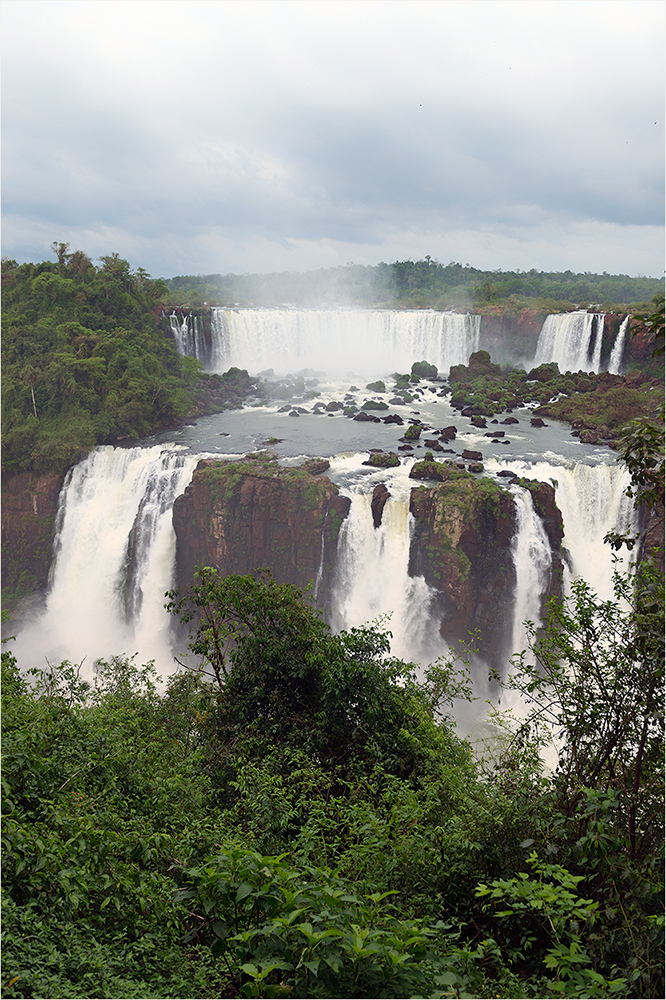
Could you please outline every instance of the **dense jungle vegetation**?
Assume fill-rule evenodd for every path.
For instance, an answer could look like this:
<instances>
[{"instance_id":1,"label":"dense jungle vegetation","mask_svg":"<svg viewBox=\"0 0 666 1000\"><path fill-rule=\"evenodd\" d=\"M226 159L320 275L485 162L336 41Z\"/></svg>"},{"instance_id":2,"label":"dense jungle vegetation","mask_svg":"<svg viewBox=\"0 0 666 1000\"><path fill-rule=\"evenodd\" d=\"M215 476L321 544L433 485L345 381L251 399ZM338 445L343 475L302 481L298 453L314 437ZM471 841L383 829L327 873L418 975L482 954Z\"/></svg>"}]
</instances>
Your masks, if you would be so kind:
<instances>
[{"instance_id":1,"label":"dense jungle vegetation","mask_svg":"<svg viewBox=\"0 0 666 1000\"><path fill-rule=\"evenodd\" d=\"M381 623L333 635L301 593L266 577L219 577L202 567L186 595L168 594L169 609L190 628L189 649L200 658L200 669L182 669L160 690L151 667L120 656L96 663L92 687L80 679L80 666L62 663L23 677L10 647L2 653L3 801L3 997L663 997L664 672L663 563L656 554L630 579L617 575L615 600L601 603L582 581L565 601L553 601L545 628L532 627L530 649L516 657L513 685L529 699L528 718L495 717L495 737L481 755L457 735L449 710L456 699L471 697L463 660L438 661L419 679L411 665L392 659ZM621 444L636 503L663 519L663 428L644 419L634 422ZM559 763L547 772L541 756L548 745ZM615 548L637 540L612 537Z\"/></svg>"},{"instance_id":2,"label":"dense jungle vegetation","mask_svg":"<svg viewBox=\"0 0 666 1000\"><path fill-rule=\"evenodd\" d=\"M164 280L168 290L168 302L175 305L186 304L194 307L206 304L229 305L378 305L389 307L473 308L477 311L501 305L514 310L520 307L536 309L544 314L597 304L605 311L617 311L647 303L663 290L663 279L591 273L520 271L486 271L452 262L445 266L427 255L422 261L407 260L368 266L352 264L302 273L288 272L268 274L178 276Z\"/></svg>"},{"instance_id":3,"label":"dense jungle vegetation","mask_svg":"<svg viewBox=\"0 0 666 1000\"><path fill-rule=\"evenodd\" d=\"M173 425L194 408L200 367L193 359L184 359L157 328L156 309L165 291L164 283L152 280L141 267L135 271L115 253L103 259L97 268L82 251L68 252L68 244L54 244L58 261L19 265L10 259L2 261L3 468L7 471L63 469L99 443L144 435L161 427Z\"/></svg>"}]
</instances>

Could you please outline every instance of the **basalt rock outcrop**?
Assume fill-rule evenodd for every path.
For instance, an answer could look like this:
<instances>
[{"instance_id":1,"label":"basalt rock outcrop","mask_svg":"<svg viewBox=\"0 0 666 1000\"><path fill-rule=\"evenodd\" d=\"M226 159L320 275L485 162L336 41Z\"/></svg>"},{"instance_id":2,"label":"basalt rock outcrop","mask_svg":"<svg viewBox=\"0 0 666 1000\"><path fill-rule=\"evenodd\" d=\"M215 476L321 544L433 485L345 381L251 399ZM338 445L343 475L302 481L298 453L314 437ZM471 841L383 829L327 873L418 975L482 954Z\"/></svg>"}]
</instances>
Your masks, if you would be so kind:
<instances>
[{"instance_id":1,"label":"basalt rock outcrop","mask_svg":"<svg viewBox=\"0 0 666 1000\"><path fill-rule=\"evenodd\" d=\"M511 650L516 573L512 550L512 542L517 525L515 503L511 493L490 479L476 479L467 473L448 467L439 486L413 488L409 508L416 521L410 552L410 575L422 574L429 585L435 589L441 636L455 648L462 642L477 648L485 661L500 671L505 669ZM551 579L546 596L559 591L561 580L560 544L562 535L562 519L554 503L554 489L546 484L533 484L541 506L536 508L544 520L553 553Z\"/></svg>"},{"instance_id":2,"label":"basalt rock outcrop","mask_svg":"<svg viewBox=\"0 0 666 1000\"><path fill-rule=\"evenodd\" d=\"M388 489L383 482L374 487L371 503L371 509L373 520L373 524L374 528L379 528L382 522L383 511L386 504L391 495Z\"/></svg>"},{"instance_id":3,"label":"basalt rock outcrop","mask_svg":"<svg viewBox=\"0 0 666 1000\"><path fill-rule=\"evenodd\" d=\"M338 534L350 506L350 499L340 496L336 486L326 477L311 474L306 468L286 469L280 466L271 453L260 453L238 461L200 461L191 483L174 504L173 521L177 542L176 586L182 593L191 585L195 567L202 565L215 567L220 575L247 574L268 568L278 582L292 584L304 589L314 581L317 605L328 611Z\"/></svg>"},{"instance_id":4,"label":"basalt rock outcrop","mask_svg":"<svg viewBox=\"0 0 666 1000\"><path fill-rule=\"evenodd\" d=\"M504 359L533 358L545 315L536 309L525 308L508 310L500 304L483 307L479 310L482 314L481 325L481 340L494 357Z\"/></svg>"},{"instance_id":5,"label":"basalt rock outcrop","mask_svg":"<svg viewBox=\"0 0 666 1000\"><path fill-rule=\"evenodd\" d=\"M26 472L4 477L2 488L2 568L3 606L11 611L23 597L46 589L52 557L52 551L59 497L64 478L62 474Z\"/></svg>"}]
</instances>

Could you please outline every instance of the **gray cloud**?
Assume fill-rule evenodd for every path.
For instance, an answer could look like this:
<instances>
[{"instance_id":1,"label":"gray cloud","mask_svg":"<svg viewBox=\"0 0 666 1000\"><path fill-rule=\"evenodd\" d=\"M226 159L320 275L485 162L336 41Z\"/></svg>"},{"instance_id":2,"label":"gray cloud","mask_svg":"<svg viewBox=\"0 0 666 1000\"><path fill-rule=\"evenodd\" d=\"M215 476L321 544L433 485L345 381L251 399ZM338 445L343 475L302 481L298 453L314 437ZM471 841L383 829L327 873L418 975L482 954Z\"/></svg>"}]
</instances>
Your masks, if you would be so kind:
<instances>
[{"instance_id":1,"label":"gray cloud","mask_svg":"<svg viewBox=\"0 0 666 1000\"><path fill-rule=\"evenodd\" d=\"M660 4L630 0L586 2L290 2L4 2L3 77L3 253L22 259L43 258L52 239L65 239L96 255L114 250L156 274L298 268L430 254L483 267L606 270L660 274L663 268L663 16Z\"/></svg>"}]
</instances>

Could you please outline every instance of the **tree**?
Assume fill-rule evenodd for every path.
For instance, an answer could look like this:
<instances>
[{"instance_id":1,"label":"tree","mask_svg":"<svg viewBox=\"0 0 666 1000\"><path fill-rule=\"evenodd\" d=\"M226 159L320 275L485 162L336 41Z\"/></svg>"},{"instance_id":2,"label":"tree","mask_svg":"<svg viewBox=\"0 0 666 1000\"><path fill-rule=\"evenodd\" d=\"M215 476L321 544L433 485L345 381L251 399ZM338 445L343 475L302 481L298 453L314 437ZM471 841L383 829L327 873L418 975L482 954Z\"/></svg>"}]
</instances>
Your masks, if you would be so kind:
<instances>
[{"instance_id":1,"label":"tree","mask_svg":"<svg viewBox=\"0 0 666 1000\"><path fill-rule=\"evenodd\" d=\"M50 248L56 257L57 257L59 269L62 270L66 264L68 259L67 251L68 251L70 244L61 242L54 241L51 245Z\"/></svg>"},{"instance_id":2,"label":"tree","mask_svg":"<svg viewBox=\"0 0 666 1000\"><path fill-rule=\"evenodd\" d=\"M461 761L468 755L449 731L436 729L428 690L416 683L412 667L389 656L390 634L373 624L334 635L301 591L289 584L277 584L270 574L219 578L214 568L199 568L195 584L183 598L171 591L167 609L193 625L188 649L202 658L201 668L209 673L219 687L214 728L217 738L228 744L233 734L254 732L263 738L302 748L329 762L351 766L354 761L364 768L379 764L391 773L407 775L446 750Z\"/></svg>"},{"instance_id":3,"label":"tree","mask_svg":"<svg viewBox=\"0 0 666 1000\"><path fill-rule=\"evenodd\" d=\"M552 601L547 622L543 629L527 622L533 660L524 653L514 661L515 671L513 683L531 704L530 723L538 727L549 726L559 753L555 781L560 807L569 817L574 815L582 800L584 788L616 795L631 857L645 858L662 839L664 806L662 780L664 745L663 699L664 695L663 594L663 583L650 565L641 568L638 588L629 578L615 575L615 600L600 602L583 580L574 581L570 598Z\"/></svg>"}]
</instances>

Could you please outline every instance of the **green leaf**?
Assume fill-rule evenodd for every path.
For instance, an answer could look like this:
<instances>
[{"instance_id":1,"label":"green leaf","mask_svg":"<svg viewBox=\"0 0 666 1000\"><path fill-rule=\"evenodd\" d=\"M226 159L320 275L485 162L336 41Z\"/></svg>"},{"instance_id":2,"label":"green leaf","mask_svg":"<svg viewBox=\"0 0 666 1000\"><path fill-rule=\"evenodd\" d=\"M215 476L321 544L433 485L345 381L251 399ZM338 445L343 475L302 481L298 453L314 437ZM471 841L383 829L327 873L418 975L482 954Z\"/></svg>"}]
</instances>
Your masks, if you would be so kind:
<instances>
[{"instance_id":1,"label":"green leaf","mask_svg":"<svg viewBox=\"0 0 666 1000\"><path fill-rule=\"evenodd\" d=\"M235 898L236 902L240 902L248 896L254 891L254 887L250 883L244 882L238 887Z\"/></svg>"}]
</instances>

